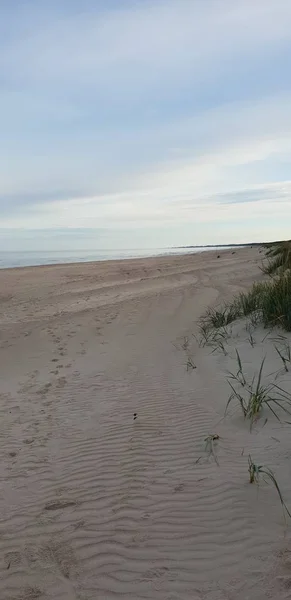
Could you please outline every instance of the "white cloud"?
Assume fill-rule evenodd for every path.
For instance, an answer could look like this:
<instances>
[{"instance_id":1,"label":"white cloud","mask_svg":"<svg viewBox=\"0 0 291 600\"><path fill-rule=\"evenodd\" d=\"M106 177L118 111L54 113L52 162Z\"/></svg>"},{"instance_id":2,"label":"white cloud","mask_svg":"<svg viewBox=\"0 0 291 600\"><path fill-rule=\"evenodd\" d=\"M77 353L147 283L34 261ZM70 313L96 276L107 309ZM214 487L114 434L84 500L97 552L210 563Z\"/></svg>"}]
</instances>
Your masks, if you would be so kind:
<instances>
[{"instance_id":1,"label":"white cloud","mask_svg":"<svg viewBox=\"0 0 291 600\"><path fill-rule=\"evenodd\" d=\"M7 82L0 100L0 127L5 141L0 152L2 171L0 182L0 211L2 227L30 228L85 227L148 229L206 223L240 223L251 215L259 220L261 207L256 198L261 190L265 216L285 219L290 206L290 184L286 183L286 194L282 193L284 182L284 165L291 160L291 91L267 82L275 67L268 61L275 48L282 57L290 40L291 4L289 0L262 0L238 2L231 0L165 0L135 3L125 10L123 3L115 10L91 11L76 14L68 10L47 10L45 15L33 15L33 28L26 17L26 34L0 42L0 73ZM231 83L240 67L244 70L256 60L265 70L267 90L257 90L257 84L236 97ZM243 198L253 193L256 200L231 204L231 196ZM232 98L228 103L220 90L227 83L224 96ZM59 201L55 190L61 190Z\"/></svg>"},{"instance_id":2,"label":"white cloud","mask_svg":"<svg viewBox=\"0 0 291 600\"><path fill-rule=\"evenodd\" d=\"M291 122L287 97L270 100L250 109L248 104L224 108L220 111L214 111L217 120L225 135L224 146L212 148L211 143L200 155L196 147L192 157L184 156L160 164L146 173L133 175L115 183L118 191L99 194L82 195L77 193L72 198L72 193L62 194L63 199L52 202L41 195L39 202L36 193L33 205L25 207L19 217L7 215L2 221L2 226L38 228L70 227L87 227L120 228L127 226L134 228L153 227L168 223L205 222L209 221L216 222L243 218L251 212L255 219L261 209L256 203L261 194L267 214L286 217L286 203L291 203L290 185L288 181L271 183L266 172L264 181L260 180L256 171L250 172L254 164L271 160L275 162L291 160ZM198 127L204 128L206 139L215 120L212 112L200 116ZM236 138L231 135L233 114L240 114L240 129ZM236 203L237 197L248 199L248 195L256 193L256 199L242 207L243 202ZM282 118L282 124L273 119L274 105ZM244 136L243 131L252 129L252 138ZM188 129L192 124L194 140L196 120L188 123ZM185 122L181 123L181 131L185 129ZM232 194L235 201L231 207ZM71 182L75 179L72 173Z\"/></svg>"},{"instance_id":3,"label":"white cloud","mask_svg":"<svg viewBox=\"0 0 291 600\"><path fill-rule=\"evenodd\" d=\"M254 49L263 51L263 44L278 42L282 43L290 34L291 6L289 0L258 0L254 3L250 0L246 0L242 3L235 3L231 0L161 0L132 4L127 10L121 3L119 9L98 13L89 11L65 16L56 14L48 15L46 25L42 20L40 29L36 27L30 34L7 47L8 52L6 56L2 56L0 65L18 66L19 62L24 66L24 73L37 76L44 80L51 77L55 80L57 76L74 79L80 75L84 79L89 74L107 78L111 68L122 66L129 70L140 71L141 79L145 74L145 68L153 67L156 73L161 67L168 69L169 73L191 66L196 71L204 72L206 61L211 66L226 55L228 59L237 52L243 52L245 56L252 54Z\"/></svg>"}]
</instances>

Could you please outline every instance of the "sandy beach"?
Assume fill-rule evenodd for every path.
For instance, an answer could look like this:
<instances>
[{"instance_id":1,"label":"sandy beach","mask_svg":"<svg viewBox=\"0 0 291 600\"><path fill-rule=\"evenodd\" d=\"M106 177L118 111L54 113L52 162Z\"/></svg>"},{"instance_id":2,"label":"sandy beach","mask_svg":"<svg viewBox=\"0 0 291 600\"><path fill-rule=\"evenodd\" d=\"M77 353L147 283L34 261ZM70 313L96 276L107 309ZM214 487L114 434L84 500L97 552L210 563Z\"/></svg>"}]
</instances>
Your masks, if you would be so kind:
<instances>
[{"instance_id":1,"label":"sandy beach","mask_svg":"<svg viewBox=\"0 0 291 600\"><path fill-rule=\"evenodd\" d=\"M291 598L291 525L286 526L277 492L271 485L251 486L248 477L248 455L274 470L286 503L291 509L291 425L280 423L271 415L261 418L252 431L234 406L224 419L225 406L230 393L227 372L235 369L235 349L239 349L247 377L255 375L264 356L266 377L278 372L282 365L274 347L273 334L257 328L252 346L243 322L235 324L225 352L198 345L197 321L207 307L228 299L264 277L259 268L263 254L258 247L230 250L190 255L4 270L0 272L1 327L0 332L1 397L0 596L4 600L115 600L119 598L137 600L258 600ZM219 435L216 459L205 451L205 438L211 434ZM277 384L291 391L289 372L278 374Z\"/></svg>"}]
</instances>

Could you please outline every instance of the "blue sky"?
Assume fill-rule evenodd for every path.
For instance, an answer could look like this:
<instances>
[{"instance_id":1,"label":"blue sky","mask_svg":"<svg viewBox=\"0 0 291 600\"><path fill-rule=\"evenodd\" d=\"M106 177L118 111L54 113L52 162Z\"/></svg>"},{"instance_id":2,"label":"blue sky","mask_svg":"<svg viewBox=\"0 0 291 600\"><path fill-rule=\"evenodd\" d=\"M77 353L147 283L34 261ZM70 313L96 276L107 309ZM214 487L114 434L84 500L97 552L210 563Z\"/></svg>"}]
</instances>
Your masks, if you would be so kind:
<instances>
[{"instance_id":1,"label":"blue sky","mask_svg":"<svg viewBox=\"0 0 291 600\"><path fill-rule=\"evenodd\" d=\"M243 242L291 237L291 1L287 0L95 0L6 1L1 2L0 42L0 234L0 248L23 249L78 247L126 247Z\"/></svg>"}]
</instances>

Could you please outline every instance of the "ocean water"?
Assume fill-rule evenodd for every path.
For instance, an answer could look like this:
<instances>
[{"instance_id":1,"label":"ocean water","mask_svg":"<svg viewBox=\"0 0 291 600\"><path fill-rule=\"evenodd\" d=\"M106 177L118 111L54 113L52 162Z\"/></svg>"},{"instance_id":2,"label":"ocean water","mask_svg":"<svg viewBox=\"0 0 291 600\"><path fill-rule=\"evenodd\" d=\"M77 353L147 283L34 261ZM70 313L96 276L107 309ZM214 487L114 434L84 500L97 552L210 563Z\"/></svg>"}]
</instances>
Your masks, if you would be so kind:
<instances>
[{"instance_id":1,"label":"ocean water","mask_svg":"<svg viewBox=\"0 0 291 600\"><path fill-rule=\"evenodd\" d=\"M92 250L77 250L35 251L0 251L0 269L7 268L58 264L65 263L86 262L112 260L166 255L192 253L222 248L217 246L207 247L197 247L187 248L163 248L116 250L104 250L100 249Z\"/></svg>"}]
</instances>

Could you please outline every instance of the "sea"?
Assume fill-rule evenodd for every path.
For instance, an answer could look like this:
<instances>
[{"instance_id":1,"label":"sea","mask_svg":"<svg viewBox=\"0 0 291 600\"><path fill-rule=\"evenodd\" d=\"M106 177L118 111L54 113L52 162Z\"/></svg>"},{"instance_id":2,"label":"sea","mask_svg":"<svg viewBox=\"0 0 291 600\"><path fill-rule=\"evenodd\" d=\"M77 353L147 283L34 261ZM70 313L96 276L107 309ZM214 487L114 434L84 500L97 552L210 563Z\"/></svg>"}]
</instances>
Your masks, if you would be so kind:
<instances>
[{"instance_id":1,"label":"sea","mask_svg":"<svg viewBox=\"0 0 291 600\"><path fill-rule=\"evenodd\" d=\"M104 250L100 249L92 250L65 250L43 251L0 251L0 269L20 267L60 264L65 263L91 262L96 261L117 260L133 258L175 255L194 253L198 253L203 251L230 248L230 246L194 246L196 247L175 248L125 249Z\"/></svg>"}]
</instances>

